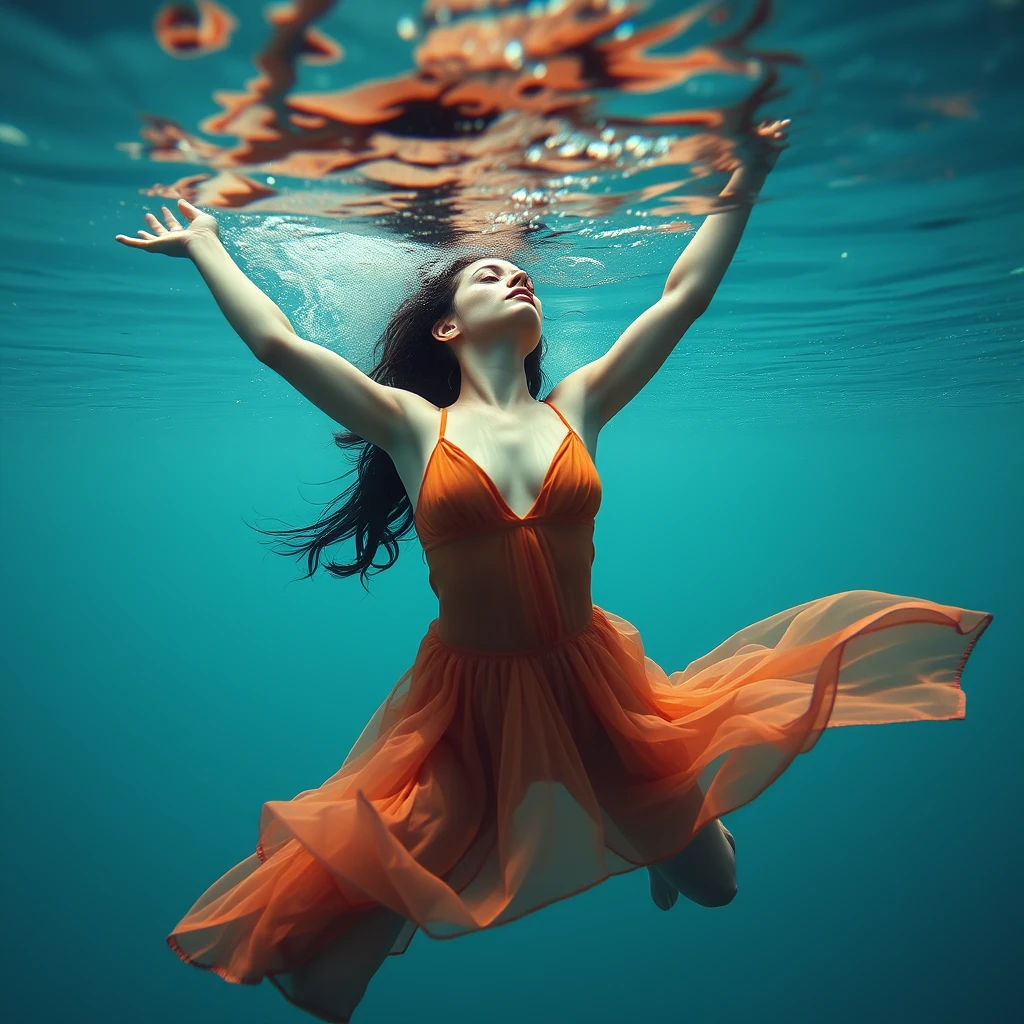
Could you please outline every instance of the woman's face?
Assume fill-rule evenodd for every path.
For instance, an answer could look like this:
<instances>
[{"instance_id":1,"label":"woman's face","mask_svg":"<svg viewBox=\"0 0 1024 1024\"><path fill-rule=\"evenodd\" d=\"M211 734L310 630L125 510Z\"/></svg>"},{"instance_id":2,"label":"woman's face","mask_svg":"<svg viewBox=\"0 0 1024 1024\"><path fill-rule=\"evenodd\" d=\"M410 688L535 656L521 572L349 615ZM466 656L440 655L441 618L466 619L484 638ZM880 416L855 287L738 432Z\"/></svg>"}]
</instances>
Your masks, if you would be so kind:
<instances>
[{"instance_id":1,"label":"woman's face","mask_svg":"<svg viewBox=\"0 0 1024 1024\"><path fill-rule=\"evenodd\" d=\"M525 356L539 343L542 326L542 304L534 293L532 281L528 274L509 261L498 258L483 258L469 265L461 274L454 298L452 316L438 323L442 326L441 340L454 340L457 336L464 342L474 340L507 340L522 348ZM446 338L444 329L457 331Z\"/></svg>"}]
</instances>

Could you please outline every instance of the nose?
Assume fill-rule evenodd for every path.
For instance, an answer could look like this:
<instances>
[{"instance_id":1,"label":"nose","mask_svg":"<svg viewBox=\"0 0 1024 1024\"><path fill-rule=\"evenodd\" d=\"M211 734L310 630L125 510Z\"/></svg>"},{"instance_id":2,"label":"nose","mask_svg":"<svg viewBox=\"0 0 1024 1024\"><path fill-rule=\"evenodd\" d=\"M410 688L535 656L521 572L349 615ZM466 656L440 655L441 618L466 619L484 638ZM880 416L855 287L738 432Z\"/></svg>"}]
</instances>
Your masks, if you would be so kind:
<instances>
[{"instance_id":1,"label":"nose","mask_svg":"<svg viewBox=\"0 0 1024 1024\"><path fill-rule=\"evenodd\" d=\"M532 291L529 285L529 278L526 272L522 270L518 270L510 277L508 286L510 291L516 288L522 287Z\"/></svg>"}]
</instances>

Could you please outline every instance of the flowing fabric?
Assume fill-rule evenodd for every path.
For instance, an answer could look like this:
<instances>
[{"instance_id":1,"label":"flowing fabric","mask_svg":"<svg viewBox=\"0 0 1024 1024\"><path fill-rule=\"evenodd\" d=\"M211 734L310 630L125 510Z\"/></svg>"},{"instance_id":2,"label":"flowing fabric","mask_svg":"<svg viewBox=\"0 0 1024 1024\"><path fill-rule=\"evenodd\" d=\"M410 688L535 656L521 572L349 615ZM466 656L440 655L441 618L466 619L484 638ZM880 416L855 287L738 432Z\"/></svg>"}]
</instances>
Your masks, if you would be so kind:
<instances>
[{"instance_id":1,"label":"flowing fabric","mask_svg":"<svg viewBox=\"0 0 1024 1024\"><path fill-rule=\"evenodd\" d=\"M263 805L256 851L211 885L166 939L180 958L234 983L255 984L267 977L290 999L294 973L330 943L368 949L383 907L405 926L385 939L391 953L402 953L417 928L440 940L505 923L620 874L679 854L703 826L753 800L828 727L962 718L966 710L960 681L965 662L993 616L921 599L865 590L848 591L806 602L744 628L683 670L667 673L645 654L640 635L628 621L591 603L594 519L602 496L597 471L582 440L569 425L531 511L518 517L480 466L444 436L446 410L442 410L439 437L424 475L415 518L440 606L411 665L376 711L338 771L317 788ZM357 996L338 977L336 1003L319 1008L326 1019L345 1020Z\"/></svg>"}]
</instances>

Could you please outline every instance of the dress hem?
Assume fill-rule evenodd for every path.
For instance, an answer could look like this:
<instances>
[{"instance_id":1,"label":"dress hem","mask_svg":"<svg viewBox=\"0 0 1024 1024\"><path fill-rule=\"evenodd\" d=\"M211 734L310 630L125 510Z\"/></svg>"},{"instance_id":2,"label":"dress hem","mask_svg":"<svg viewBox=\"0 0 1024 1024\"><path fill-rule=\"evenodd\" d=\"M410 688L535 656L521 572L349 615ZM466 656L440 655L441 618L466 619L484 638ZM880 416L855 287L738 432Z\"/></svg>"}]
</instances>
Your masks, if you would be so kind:
<instances>
[{"instance_id":1,"label":"dress hem","mask_svg":"<svg viewBox=\"0 0 1024 1024\"><path fill-rule=\"evenodd\" d=\"M616 852L616 856L628 864L621 869L611 870L582 886L531 906L513 915L478 927L466 928L447 934L436 934L427 926L407 918L431 940L448 941L481 931L494 929L514 922L554 904L581 894L615 877L653 866L677 855L693 840L692 836L673 853L647 861L634 862ZM977 643L995 618L992 614L984 614L969 630L960 628L960 623L952 623L959 634L974 633L961 655L950 686L960 691L956 710L951 714L940 716L930 715L925 719L910 715L900 718L890 718L883 722L860 720L829 721L819 732L814 743L826 729L854 725L896 724L920 721L947 721L962 720L965 716L965 696L961 687L962 674ZM167 944L180 960L189 965L213 973L230 984L257 985L267 978L294 1005L302 1009L273 979L276 974L287 974L291 971L271 972L252 979L233 974L219 964L206 964L185 952L172 934L166 937ZM750 803L774 783L791 762L792 758L737 806L723 811L715 820ZM590 620L581 630L550 645L552 649L570 643L594 627L599 616L605 618L600 608L595 606ZM484 653L461 649L442 640L434 633L434 639L440 645L470 655ZM262 843L258 843L255 851L262 865L266 859ZM334 1018L338 1024L347 1024L347 1018ZM388 955L401 955L406 949ZM537 654L535 649L523 654ZM852 636L841 644L846 646Z\"/></svg>"}]
</instances>

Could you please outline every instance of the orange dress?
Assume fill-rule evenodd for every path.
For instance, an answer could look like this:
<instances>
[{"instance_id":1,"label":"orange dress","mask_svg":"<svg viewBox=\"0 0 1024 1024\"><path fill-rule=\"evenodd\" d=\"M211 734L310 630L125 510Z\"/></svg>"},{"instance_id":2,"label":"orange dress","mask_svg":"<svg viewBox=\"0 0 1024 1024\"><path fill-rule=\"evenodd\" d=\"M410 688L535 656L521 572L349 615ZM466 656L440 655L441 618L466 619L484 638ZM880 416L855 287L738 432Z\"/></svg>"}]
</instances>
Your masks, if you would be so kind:
<instances>
[{"instance_id":1,"label":"orange dress","mask_svg":"<svg viewBox=\"0 0 1024 1024\"><path fill-rule=\"evenodd\" d=\"M268 977L287 996L290 972L338 937L359 928L368 908L387 906L409 922L390 950L401 954L417 928L440 940L505 923L622 873L672 857L706 824L754 799L829 726L963 718L966 709L959 683L965 662L993 616L987 613L861 589L811 600L742 629L685 669L668 674L646 656L636 628L591 602L594 520L602 498L599 477L583 441L568 427L530 512L517 517L482 468L444 436L445 409L414 516L440 606L411 664L371 719L337 773L317 788L263 805L256 851L208 888L166 940L182 959L234 983L255 984Z\"/></svg>"}]
</instances>

